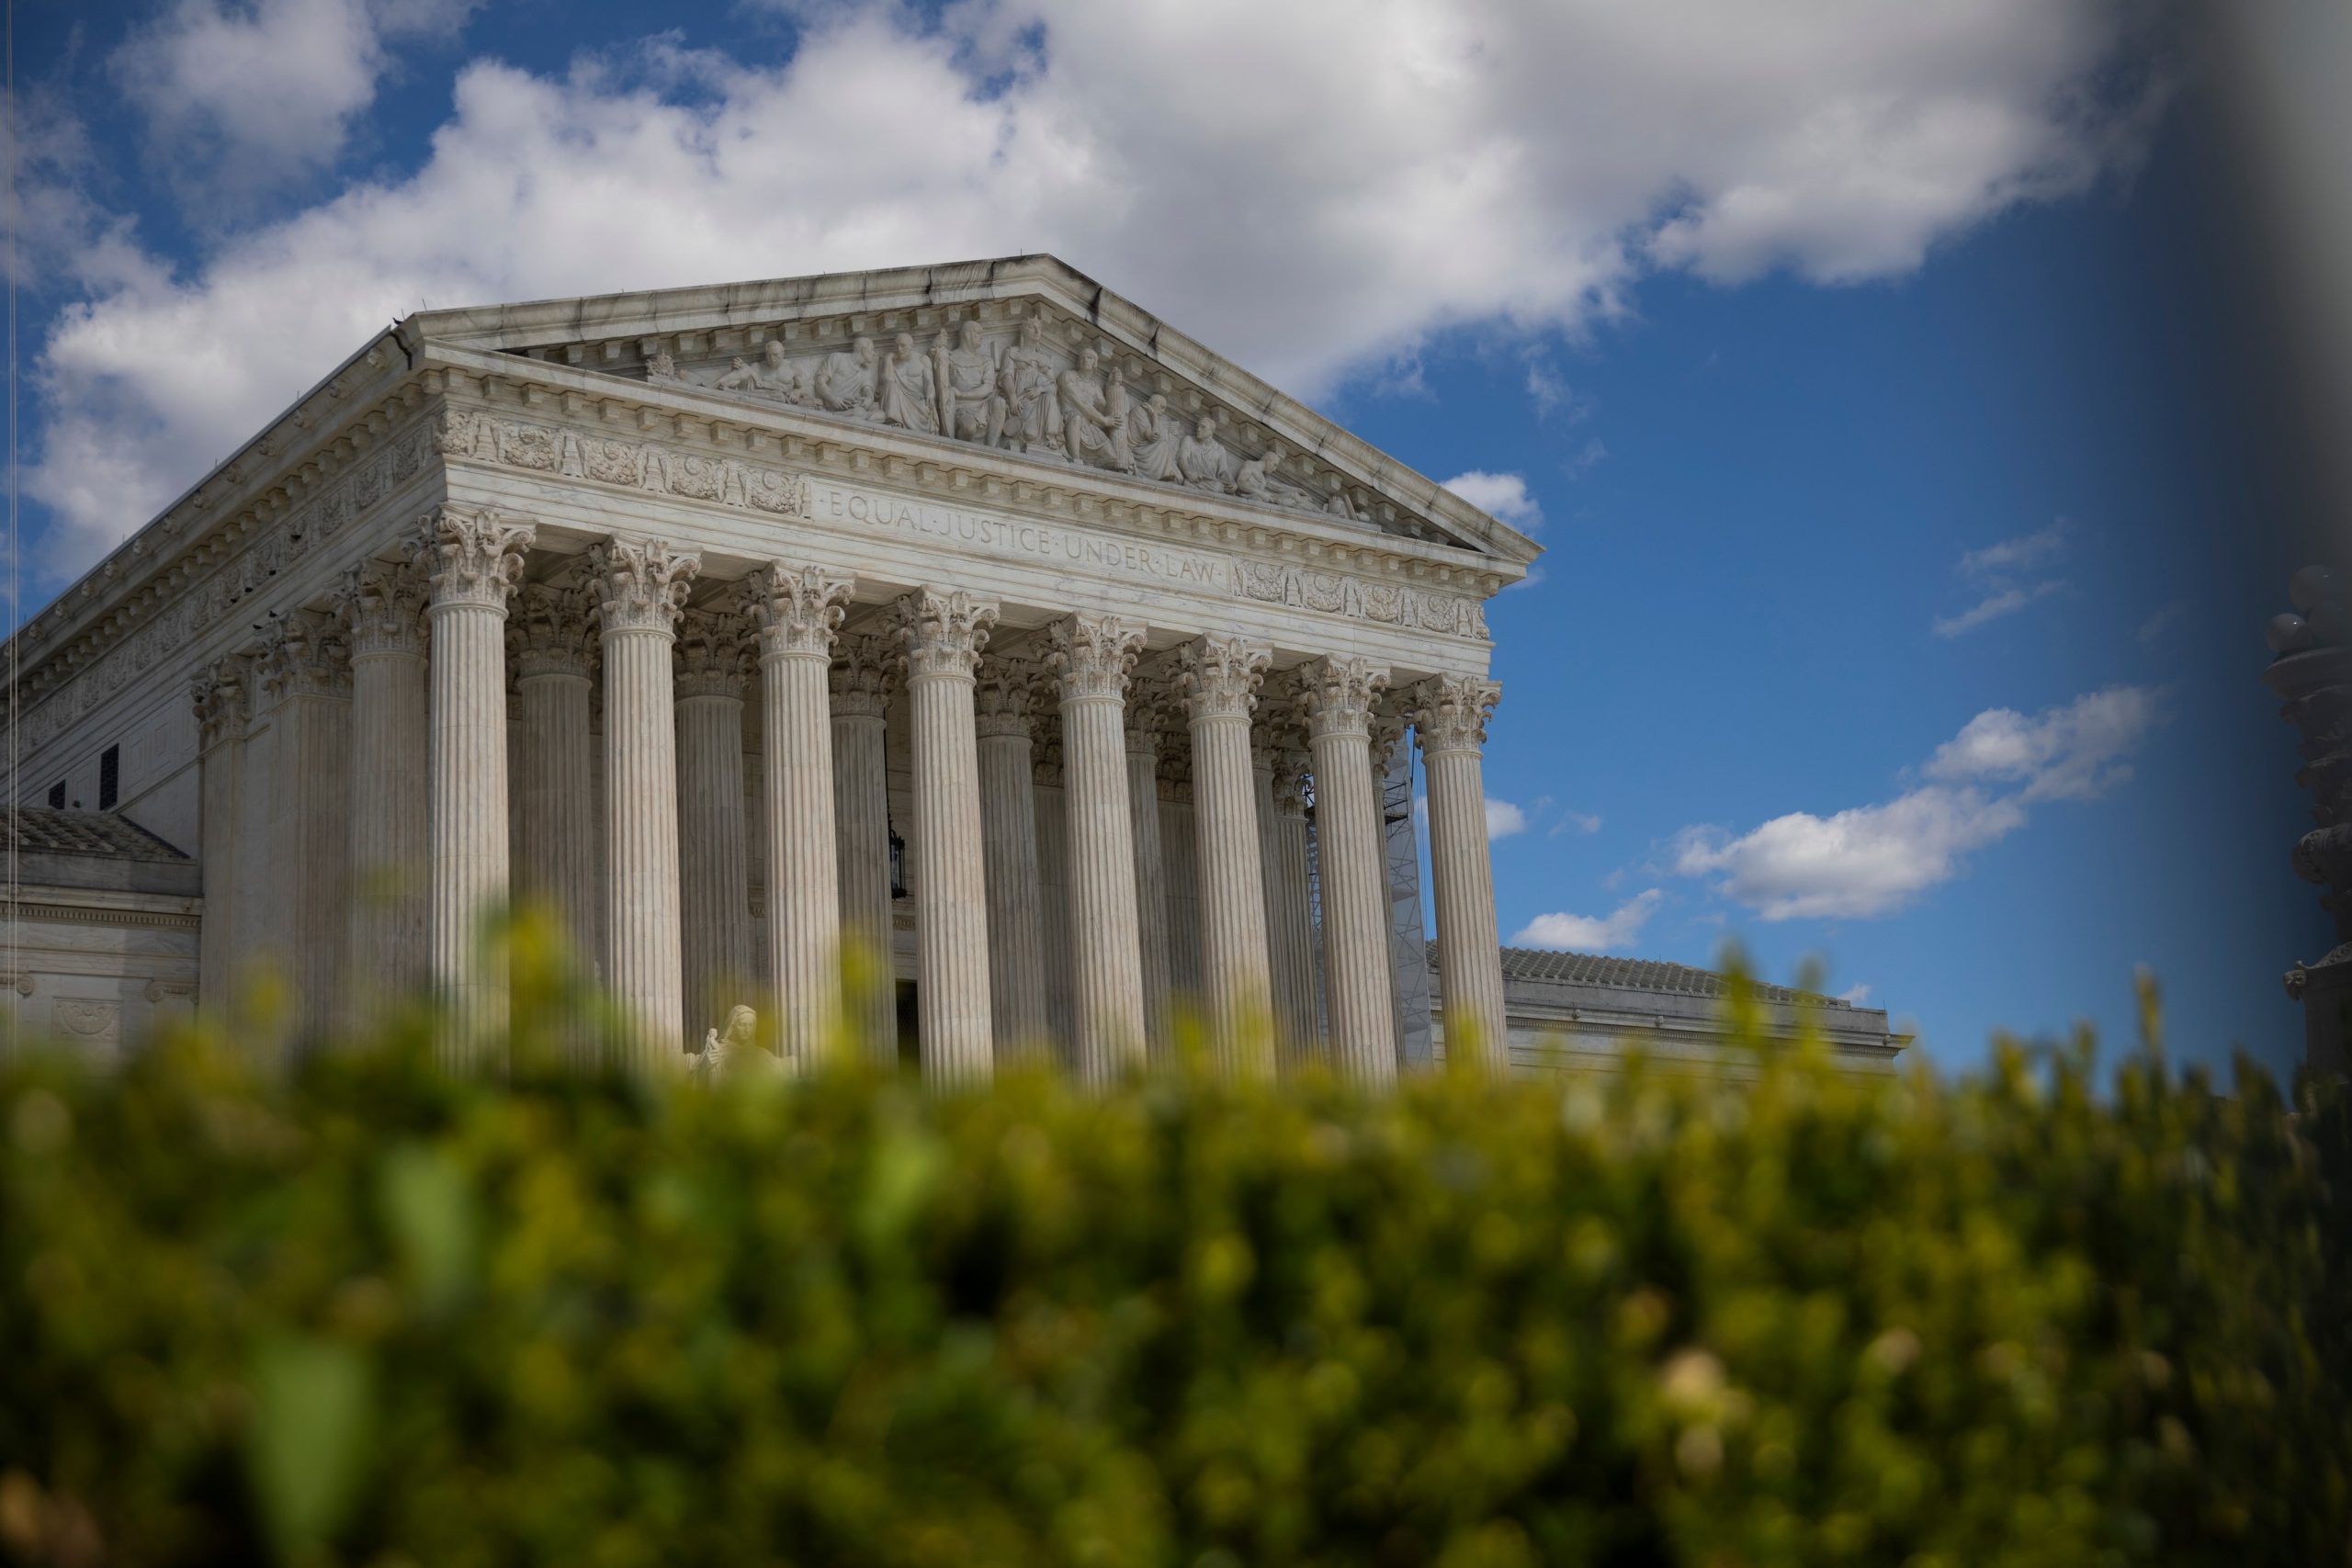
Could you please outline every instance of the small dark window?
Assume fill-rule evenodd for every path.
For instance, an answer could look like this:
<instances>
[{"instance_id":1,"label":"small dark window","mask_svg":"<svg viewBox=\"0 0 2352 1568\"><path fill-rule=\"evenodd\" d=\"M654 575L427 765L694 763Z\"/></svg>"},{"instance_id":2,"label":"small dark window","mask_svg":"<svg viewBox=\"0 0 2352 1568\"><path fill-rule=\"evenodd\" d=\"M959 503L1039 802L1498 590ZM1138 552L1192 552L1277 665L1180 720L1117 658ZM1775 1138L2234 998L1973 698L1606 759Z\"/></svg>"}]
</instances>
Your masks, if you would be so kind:
<instances>
[{"instance_id":1,"label":"small dark window","mask_svg":"<svg viewBox=\"0 0 2352 1568\"><path fill-rule=\"evenodd\" d=\"M110 809L116 805L119 795L119 745L107 748L100 759L99 810Z\"/></svg>"},{"instance_id":2,"label":"small dark window","mask_svg":"<svg viewBox=\"0 0 2352 1568\"><path fill-rule=\"evenodd\" d=\"M62 780L51 788L48 794L48 806L53 809L64 809L66 803L66 784Z\"/></svg>"}]
</instances>

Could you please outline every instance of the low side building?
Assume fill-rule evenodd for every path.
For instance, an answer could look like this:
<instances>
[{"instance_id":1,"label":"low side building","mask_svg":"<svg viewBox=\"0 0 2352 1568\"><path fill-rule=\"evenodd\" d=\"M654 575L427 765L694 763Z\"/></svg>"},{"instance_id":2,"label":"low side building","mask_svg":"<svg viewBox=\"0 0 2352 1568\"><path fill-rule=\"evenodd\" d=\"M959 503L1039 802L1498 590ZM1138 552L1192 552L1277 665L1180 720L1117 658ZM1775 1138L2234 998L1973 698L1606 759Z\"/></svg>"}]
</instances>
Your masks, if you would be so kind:
<instances>
[{"instance_id":1,"label":"low side building","mask_svg":"<svg viewBox=\"0 0 2352 1568\"><path fill-rule=\"evenodd\" d=\"M29 807L6 814L14 876L0 896L0 1008L6 1050L38 1043L59 1043L111 1058L128 1044L144 1043L164 1021L191 1014L197 988L201 905L198 864L176 848L119 814Z\"/></svg>"}]
</instances>

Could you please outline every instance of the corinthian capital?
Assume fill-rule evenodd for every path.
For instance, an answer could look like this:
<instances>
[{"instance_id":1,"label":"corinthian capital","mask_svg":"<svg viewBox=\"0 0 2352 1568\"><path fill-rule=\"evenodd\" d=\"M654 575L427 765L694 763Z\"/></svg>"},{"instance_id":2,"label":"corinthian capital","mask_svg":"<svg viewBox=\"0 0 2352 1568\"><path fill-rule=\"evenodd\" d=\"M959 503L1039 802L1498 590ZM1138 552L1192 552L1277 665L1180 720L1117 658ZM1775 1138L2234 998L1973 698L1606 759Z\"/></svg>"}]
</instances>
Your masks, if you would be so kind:
<instances>
[{"instance_id":1,"label":"corinthian capital","mask_svg":"<svg viewBox=\"0 0 2352 1568\"><path fill-rule=\"evenodd\" d=\"M1233 717L1247 719L1255 705L1257 693L1271 660L1270 650L1238 637L1208 636L1185 644L1177 650L1176 684L1188 716L1192 721Z\"/></svg>"},{"instance_id":2,"label":"corinthian capital","mask_svg":"<svg viewBox=\"0 0 2352 1568\"><path fill-rule=\"evenodd\" d=\"M853 580L830 574L816 566L795 568L778 560L756 571L750 580L750 610L758 630L762 659L786 656L825 657L830 653L854 589Z\"/></svg>"},{"instance_id":3,"label":"corinthian capital","mask_svg":"<svg viewBox=\"0 0 2352 1568\"><path fill-rule=\"evenodd\" d=\"M870 633L838 638L829 670L831 712L838 716L883 717L897 681L898 654L892 638Z\"/></svg>"},{"instance_id":4,"label":"corinthian capital","mask_svg":"<svg viewBox=\"0 0 2352 1568\"><path fill-rule=\"evenodd\" d=\"M249 703L243 660L232 657L217 660L196 674L190 687L191 705L199 728L201 750L209 750L221 741L242 738L248 723Z\"/></svg>"},{"instance_id":5,"label":"corinthian capital","mask_svg":"<svg viewBox=\"0 0 2352 1568\"><path fill-rule=\"evenodd\" d=\"M1311 739L1343 734L1369 736L1374 710L1388 682L1387 671L1359 657L1325 657L1298 667L1295 688L1298 704L1305 715Z\"/></svg>"},{"instance_id":6,"label":"corinthian capital","mask_svg":"<svg viewBox=\"0 0 2352 1568\"><path fill-rule=\"evenodd\" d=\"M348 694L350 680L346 644L332 634L333 622L327 617L310 611L295 611L273 626L266 637L254 667L258 683L266 700L273 705L298 695L340 696Z\"/></svg>"},{"instance_id":7,"label":"corinthian capital","mask_svg":"<svg viewBox=\"0 0 2352 1568\"><path fill-rule=\"evenodd\" d=\"M961 591L945 592L923 587L903 596L894 605L893 623L903 649L905 672L910 681L935 677L973 678L978 659L998 617L999 606Z\"/></svg>"},{"instance_id":8,"label":"corinthian capital","mask_svg":"<svg viewBox=\"0 0 2352 1568\"><path fill-rule=\"evenodd\" d=\"M975 696L977 733L980 738L1016 736L1034 739L1036 721L1036 691L1040 671L1029 661L988 655L978 665Z\"/></svg>"},{"instance_id":9,"label":"corinthian capital","mask_svg":"<svg viewBox=\"0 0 2352 1568\"><path fill-rule=\"evenodd\" d=\"M1431 677L1418 683L1407 694L1407 708L1424 755L1479 750L1485 742L1487 724L1502 693L1498 682L1482 678L1458 675Z\"/></svg>"},{"instance_id":10,"label":"corinthian capital","mask_svg":"<svg viewBox=\"0 0 2352 1568\"><path fill-rule=\"evenodd\" d=\"M656 539L635 541L614 538L593 547L590 556L602 626L605 633L644 631L673 633L702 563L696 551L673 551L667 542Z\"/></svg>"},{"instance_id":11,"label":"corinthian capital","mask_svg":"<svg viewBox=\"0 0 2352 1568\"><path fill-rule=\"evenodd\" d=\"M1047 643L1044 662L1057 679L1059 699L1064 702L1120 697L1143 645L1144 629L1115 616L1080 613L1067 615L1045 627Z\"/></svg>"},{"instance_id":12,"label":"corinthian capital","mask_svg":"<svg viewBox=\"0 0 2352 1568\"><path fill-rule=\"evenodd\" d=\"M508 623L509 652L518 678L557 674L586 677L592 671L594 644L594 603L586 588L574 583L528 583L522 588Z\"/></svg>"},{"instance_id":13,"label":"corinthian capital","mask_svg":"<svg viewBox=\"0 0 2352 1568\"><path fill-rule=\"evenodd\" d=\"M349 569L335 596L335 611L345 627L354 659L380 655L421 655L425 647L423 610L426 594L425 584L406 563L361 562Z\"/></svg>"},{"instance_id":14,"label":"corinthian capital","mask_svg":"<svg viewBox=\"0 0 2352 1568\"><path fill-rule=\"evenodd\" d=\"M1311 752L1293 736L1286 735L1274 745L1272 754L1273 804L1278 815L1293 818L1304 817L1309 793L1308 779L1312 767Z\"/></svg>"},{"instance_id":15,"label":"corinthian capital","mask_svg":"<svg viewBox=\"0 0 2352 1568\"><path fill-rule=\"evenodd\" d=\"M699 696L742 697L752 665L748 622L741 615L730 612L703 609L684 611L675 645L676 695L681 698Z\"/></svg>"},{"instance_id":16,"label":"corinthian capital","mask_svg":"<svg viewBox=\"0 0 2352 1568\"><path fill-rule=\"evenodd\" d=\"M485 509L470 509L445 504L423 518L411 548L411 566L428 581L432 605L470 604L503 610L521 581L524 555L536 542L536 528L526 522Z\"/></svg>"}]
</instances>

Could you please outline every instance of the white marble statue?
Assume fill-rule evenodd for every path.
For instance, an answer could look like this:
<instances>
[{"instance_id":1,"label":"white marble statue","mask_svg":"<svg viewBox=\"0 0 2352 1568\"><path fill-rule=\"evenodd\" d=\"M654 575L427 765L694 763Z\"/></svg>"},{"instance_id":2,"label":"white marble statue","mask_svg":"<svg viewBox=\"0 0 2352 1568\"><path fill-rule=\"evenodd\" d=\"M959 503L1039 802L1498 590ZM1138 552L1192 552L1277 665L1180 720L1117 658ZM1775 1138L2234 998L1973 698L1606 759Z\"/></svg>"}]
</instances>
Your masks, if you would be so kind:
<instances>
[{"instance_id":1,"label":"white marble statue","mask_svg":"<svg viewBox=\"0 0 2352 1568\"><path fill-rule=\"evenodd\" d=\"M1270 443L1264 452L1241 463L1232 475L1232 489L1238 495L1271 505L1314 510L1316 502L1305 491L1276 479L1286 453L1279 443Z\"/></svg>"},{"instance_id":2,"label":"white marble statue","mask_svg":"<svg viewBox=\"0 0 2352 1568\"><path fill-rule=\"evenodd\" d=\"M752 1008L738 1004L729 1010L724 1032L718 1029L707 1031L704 1046L693 1055L692 1074L707 1082L731 1081L782 1070L783 1063L756 1041L757 1017Z\"/></svg>"},{"instance_id":3,"label":"white marble statue","mask_svg":"<svg viewBox=\"0 0 2352 1568\"><path fill-rule=\"evenodd\" d=\"M1176 456L1180 481L1195 488L1221 492L1232 490L1233 475L1230 456L1216 436L1216 421L1212 415L1203 414L1195 422L1192 434L1179 440Z\"/></svg>"},{"instance_id":4,"label":"white marble statue","mask_svg":"<svg viewBox=\"0 0 2352 1568\"><path fill-rule=\"evenodd\" d=\"M795 404L807 405L813 401L805 367L797 366L786 358L784 346L780 341L771 338L765 343L761 362L752 368L756 389Z\"/></svg>"},{"instance_id":5,"label":"white marble statue","mask_svg":"<svg viewBox=\"0 0 2352 1568\"><path fill-rule=\"evenodd\" d=\"M673 355L669 350L663 349L657 352L648 365L647 378L653 381L676 381L680 379Z\"/></svg>"},{"instance_id":6,"label":"white marble statue","mask_svg":"<svg viewBox=\"0 0 2352 1568\"><path fill-rule=\"evenodd\" d=\"M1022 322L1013 344L1006 351L1000 365L998 402L991 414L991 424L998 434L999 444L1020 451L1059 452L1063 423L1057 406L1054 356L1045 344L1043 324L1034 318Z\"/></svg>"},{"instance_id":7,"label":"white marble statue","mask_svg":"<svg viewBox=\"0 0 2352 1568\"><path fill-rule=\"evenodd\" d=\"M876 400L876 354L872 338L859 335L850 350L834 352L823 358L816 376L814 387L817 405L831 412L863 415L872 413Z\"/></svg>"},{"instance_id":8,"label":"white marble statue","mask_svg":"<svg viewBox=\"0 0 2352 1568\"><path fill-rule=\"evenodd\" d=\"M1169 412L1168 399L1164 393L1154 393L1141 405L1128 414L1128 437L1133 470L1137 476L1172 483L1181 479L1176 453L1183 436L1179 421Z\"/></svg>"},{"instance_id":9,"label":"white marble statue","mask_svg":"<svg viewBox=\"0 0 2352 1568\"><path fill-rule=\"evenodd\" d=\"M893 340L891 350L881 365L876 384L876 410L884 423L927 434L939 433L939 400L932 360L917 351L910 334L900 332Z\"/></svg>"},{"instance_id":10,"label":"white marble statue","mask_svg":"<svg viewBox=\"0 0 2352 1568\"><path fill-rule=\"evenodd\" d=\"M1085 347L1080 353L1076 365L1057 378L1057 391L1063 423L1064 451L1071 460L1091 466L1125 471L1131 464L1125 428L1125 393L1114 372L1111 389L1096 374L1101 360L1093 349Z\"/></svg>"},{"instance_id":11,"label":"white marble statue","mask_svg":"<svg viewBox=\"0 0 2352 1568\"><path fill-rule=\"evenodd\" d=\"M746 359L740 355L732 358L729 368L714 382L715 389L736 392L752 392L760 389L759 375Z\"/></svg>"},{"instance_id":12,"label":"white marble statue","mask_svg":"<svg viewBox=\"0 0 2352 1568\"><path fill-rule=\"evenodd\" d=\"M996 396L998 370L997 359L984 340L978 321L967 320L954 333L942 332L933 344L933 372L938 397L939 431L952 438L995 444L999 434L990 413Z\"/></svg>"}]
</instances>

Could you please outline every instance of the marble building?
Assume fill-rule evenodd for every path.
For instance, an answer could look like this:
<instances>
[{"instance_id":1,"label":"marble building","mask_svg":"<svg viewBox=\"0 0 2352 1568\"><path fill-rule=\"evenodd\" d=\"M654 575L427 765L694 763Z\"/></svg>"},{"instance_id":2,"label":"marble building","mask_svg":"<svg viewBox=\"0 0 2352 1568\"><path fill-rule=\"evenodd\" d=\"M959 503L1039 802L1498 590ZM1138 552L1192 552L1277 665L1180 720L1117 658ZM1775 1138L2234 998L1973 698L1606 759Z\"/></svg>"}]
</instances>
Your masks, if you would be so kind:
<instances>
[{"instance_id":1,"label":"marble building","mask_svg":"<svg viewBox=\"0 0 2352 1568\"><path fill-rule=\"evenodd\" d=\"M1505 1005L1483 810L1481 749L1497 700L1484 604L1527 570L1537 546L1053 258L1032 257L414 314L371 340L18 633L18 793L54 777L192 854L202 884L197 1003L218 1006L261 964L290 982L296 1049L379 998L429 985L452 1002L451 1053L478 1052L506 1004L483 922L511 894L554 908L631 1020L630 1059L668 1069L746 1006L769 1048L797 1061L844 1037L894 1052L904 1011L925 1074L960 1083L1035 1050L1098 1082L1167 1043L1188 1012L1229 1071L1266 1074L1288 1053L1383 1081L1407 1059L1420 942L1396 941L1384 785L1415 747L1426 794L1437 955L1454 1052L1501 1062ZM849 946L891 964L897 981L839 1002L839 962Z\"/></svg>"}]
</instances>

